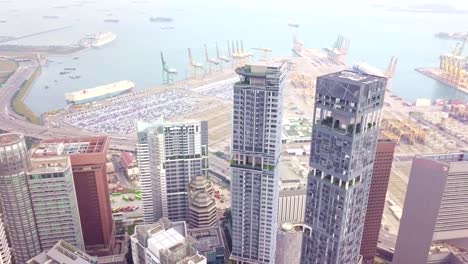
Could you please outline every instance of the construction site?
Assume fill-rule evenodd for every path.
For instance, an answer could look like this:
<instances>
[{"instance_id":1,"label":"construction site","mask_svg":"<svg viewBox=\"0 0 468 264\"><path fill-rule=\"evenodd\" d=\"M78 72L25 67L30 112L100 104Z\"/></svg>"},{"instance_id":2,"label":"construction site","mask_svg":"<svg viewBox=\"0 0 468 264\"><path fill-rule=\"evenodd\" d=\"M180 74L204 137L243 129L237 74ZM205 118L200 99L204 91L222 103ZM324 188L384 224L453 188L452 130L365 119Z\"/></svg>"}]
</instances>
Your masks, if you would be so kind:
<instances>
[{"instance_id":1,"label":"construction site","mask_svg":"<svg viewBox=\"0 0 468 264\"><path fill-rule=\"evenodd\" d=\"M468 56L464 56L464 51L466 44L468 41L468 36L466 36L462 42L457 44L453 50L449 53L440 56L439 61L439 68L420 68L414 69L417 71L430 77L442 82L447 85L456 89L468 95Z\"/></svg>"}]
</instances>

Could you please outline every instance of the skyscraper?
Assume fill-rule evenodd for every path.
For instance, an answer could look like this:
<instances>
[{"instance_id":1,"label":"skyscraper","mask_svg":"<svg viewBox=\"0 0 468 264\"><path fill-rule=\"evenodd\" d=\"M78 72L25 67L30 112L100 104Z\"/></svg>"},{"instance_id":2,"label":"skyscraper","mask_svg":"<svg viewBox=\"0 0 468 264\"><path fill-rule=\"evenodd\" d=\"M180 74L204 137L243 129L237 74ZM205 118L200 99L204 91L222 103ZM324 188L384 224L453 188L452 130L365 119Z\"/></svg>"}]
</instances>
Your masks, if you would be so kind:
<instances>
[{"instance_id":1,"label":"skyscraper","mask_svg":"<svg viewBox=\"0 0 468 264\"><path fill-rule=\"evenodd\" d=\"M5 231L2 219L2 215L0 213L0 264L10 264L12 263L11 254Z\"/></svg>"},{"instance_id":2,"label":"skyscraper","mask_svg":"<svg viewBox=\"0 0 468 264\"><path fill-rule=\"evenodd\" d=\"M115 241L111 207L110 206L110 199L107 185L106 162L106 155L109 143L108 138L104 136L98 136L94 137L51 139L43 140L33 154L32 158L65 156L69 156L70 158L80 217L82 233L86 250L89 254L96 255L106 255L110 254Z\"/></svg>"},{"instance_id":3,"label":"skyscraper","mask_svg":"<svg viewBox=\"0 0 468 264\"><path fill-rule=\"evenodd\" d=\"M217 216L216 203L213 197L213 189L211 185L206 176L195 176L191 181L189 187L189 219L188 223L191 228L213 227L217 225Z\"/></svg>"},{"instance_id":4,"label":"skyscraper","mask_svg":"<svg viewBox=\"0 0 468 264\"><path fill-rule=\"evenodd\" d=\"M139 122L137 126L138 133L137 160L140 171L140 177L144 222L150 224L155 222L165 216L172 221L188 221L189 211L188 186L192 178L199 175L207 175L208 161L208 127L206 121L165 122L161 121L152 124Z\"/></svg>"},{"instance_id":5,"label":"skyscraper","mask_svg":"<svg viewBox=\"0 0 468 264\"><path fill-rule=\"evenodd\" d=\"M252 64L237 68L236 72L240 77L240 81L234 84L233 136L232 141L232 159L231 163L232 173L231 189L232 199L232 250L231 259L236 261L250 263L275 263L278 201L279 197L279 177L277 164L279 159L281 149L282 93L284 81L286 74L286 63L280 62L265 62Z\"/></svg>"},{"instance_id":6,"label":"skyscraper","mask_svg":"<svg viewBox=\"0 0 468 264\"><path fill-rule=\"evenodd\" d=\"M404 208L400 224L393 260L394 264L419 263L426 263L429 250L433 241L441 241L456 242L456 240L468 238L468 212L467 208L468 198L468 153L452 153L448 154L419 156L414 158L405 199Z\"/></svg>"},{"instance_id":7,"label":"skyscraper","mask_svg":"<svg viewBox=\"0 0 468 264\"><path fill-rule=\"evenodd\" d=\"M372 174L376 147L386 84L386 78L362 74L350 71L342 71L318 77L317 79L310 163L310 171L308 183L305 223L311 231L305 233L302 249L301 263L354 263L358 261L368 195Z\"/></svg>"},{"instance_id":8,"label":"skyscraper","mask_svg":"<svg viewBox=\"0 0 468 264\"><path fill-rule=\"evenodd\" d=\"M396 143L390 140L384 139L380 139L377 144L373 171L366 212L365 221L361 245L360 253L363 257L363 262L366 264L373 264L376 252L378 240L382 219L385 203L386 196L391 170Z\"/></svg>"},{"instance_id":9,"label":"skyscraper","mask_svg":"<svg viewBox=\"0 0 468 264\"><path fill-rule=\"evenodd\" d=\"M62 240L84 251L84 244L77 201L70 160L68 156L57 156L53 157L31 158L31 170L28 174L28 184L41 245L43 250L48 250L54 246L58 240Z\"/></svg>"},{"instance_id":10,"label":"skyscraper","mask_svg":"<svg viewBox=\"0 0 468 264\"><path fill-rule=\"evenodd\" d=\"M34 217L34 213L29 193L27 178L27 173L30 169L30 163L23 135L10 133L11 134L0 134L0 210L9 242L11 247L12 254L17 263L25 263L31 258L41 252L41 247Z\"/></svg>"}]
</instances>

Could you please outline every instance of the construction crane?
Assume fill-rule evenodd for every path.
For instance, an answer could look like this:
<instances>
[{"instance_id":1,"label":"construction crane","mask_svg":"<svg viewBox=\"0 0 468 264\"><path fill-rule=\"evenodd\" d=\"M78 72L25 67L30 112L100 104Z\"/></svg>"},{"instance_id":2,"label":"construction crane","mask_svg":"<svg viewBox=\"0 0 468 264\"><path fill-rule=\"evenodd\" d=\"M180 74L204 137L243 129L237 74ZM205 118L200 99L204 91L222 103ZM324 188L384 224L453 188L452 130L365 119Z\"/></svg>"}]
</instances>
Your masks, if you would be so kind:
<instances>
[{"instance_id":1,"label":"construction crane","mask_svg":"<svg viewBox=\"0 0 468 264\"><path fill-rule=\"evenodd\" d=\"M251 48L254 50L261 51L262 53L261 59L265 60L268 59L270 54L271 54L272 50L273 49L267 48Z\"/></svg>"},{"instance_id":2,"label":"construction crane","mask_svg":"<svg viewBox=\"0 0 468 264\"><path fill-rule=\"evenodd\" d=\"M198 77L199 70L203 71L204 69L202 64L194 61L192 55L191 50L189 47L188 49L189 63L190 73L190 77L194 77L194 78Z\"/></svg>"},{"instance_id":3,"label":"construction crane","mask_svg":"<svg viewBox=\"0 0 468 264\"><path fill-rule=\"evenodd\" d=\"M161 53L162 71L162 78L163 84L173 84L174 82L174 75L178 74L177 73L177 70L174 68L169 68L165 60L162 51Z\"/></svg>"},{"instance_id":4,"label":"construction crane","mask_svg":"<svg viewBox=\"0 0 468 264\"><path fill-rule=\"evenodd\" d=\"M212 66L216 67L217 66L221 63L216 59L212 58L209 57L208 52L207 46L205 43L204 47L205 51L205 56L206 62L208 66L209 72L210 74L212 71Z\"/></svg>"},{"instance_id":5,"label":"construction crane","mask_svg":"<svg viewBox=\"0 0 468 264\"><path fill-rule=\"evenodd\" d=\"M468 34L464 39L460 47L457 50L458 44L457 45L453 53L454 56L462 56L466 43L468 40Z\"/></svg>"}]
</instances>

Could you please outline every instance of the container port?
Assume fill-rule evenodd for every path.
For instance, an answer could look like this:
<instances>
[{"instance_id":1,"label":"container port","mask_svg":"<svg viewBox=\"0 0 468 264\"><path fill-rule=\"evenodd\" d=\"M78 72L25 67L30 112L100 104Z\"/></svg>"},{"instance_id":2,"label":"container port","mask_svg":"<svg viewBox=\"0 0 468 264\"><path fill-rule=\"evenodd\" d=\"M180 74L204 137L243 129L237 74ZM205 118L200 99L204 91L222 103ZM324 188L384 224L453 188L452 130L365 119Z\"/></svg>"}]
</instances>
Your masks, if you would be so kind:
<instances>
[{"instance_id":1,"label":"container port","mask_svg":"<svg viewBox=\"0 0 468 264\"><path fill-rule=\"evenodd\" d=\"M463 55L464 49L468 41L468 35L466 35L461 44L459 42L455 47L450 53L446 54L440 56L439 61L439 68L433 68L429 67L425 68L415 68L416 71L441 82L451 87L452 87L465 94L468 94L468 57Z\"/></svg>"}]
</instances>

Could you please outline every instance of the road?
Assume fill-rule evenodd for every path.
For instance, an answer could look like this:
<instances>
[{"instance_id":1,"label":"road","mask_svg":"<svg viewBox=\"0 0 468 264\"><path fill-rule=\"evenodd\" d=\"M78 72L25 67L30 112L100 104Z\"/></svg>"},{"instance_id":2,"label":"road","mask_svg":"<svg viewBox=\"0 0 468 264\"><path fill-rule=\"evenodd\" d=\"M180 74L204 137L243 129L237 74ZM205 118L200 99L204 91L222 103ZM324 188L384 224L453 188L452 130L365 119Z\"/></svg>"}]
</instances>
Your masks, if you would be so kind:
<instances>
[{"instance_id":1,"label":"road","mask_svg":"<svg viewBox=\"0 0 468 264\"><path fill-rule=\"evenodd\" d=\"M76 136L77 137L97 135L93 133L81 129L61 128L43 126L30 123L24 117L20 116L14 112L11 106L11 102L16 92L18 92L24 82L30 78L39 65L36 61L29 61L25 60L20 62L17 70L5 83L4 87L0 89L0 129L9 132L20 132L26 136L38 139ZM111 149L135 151L136 137L116 137L108 135L111 139Z\"/></svg>"}]
</instances>

